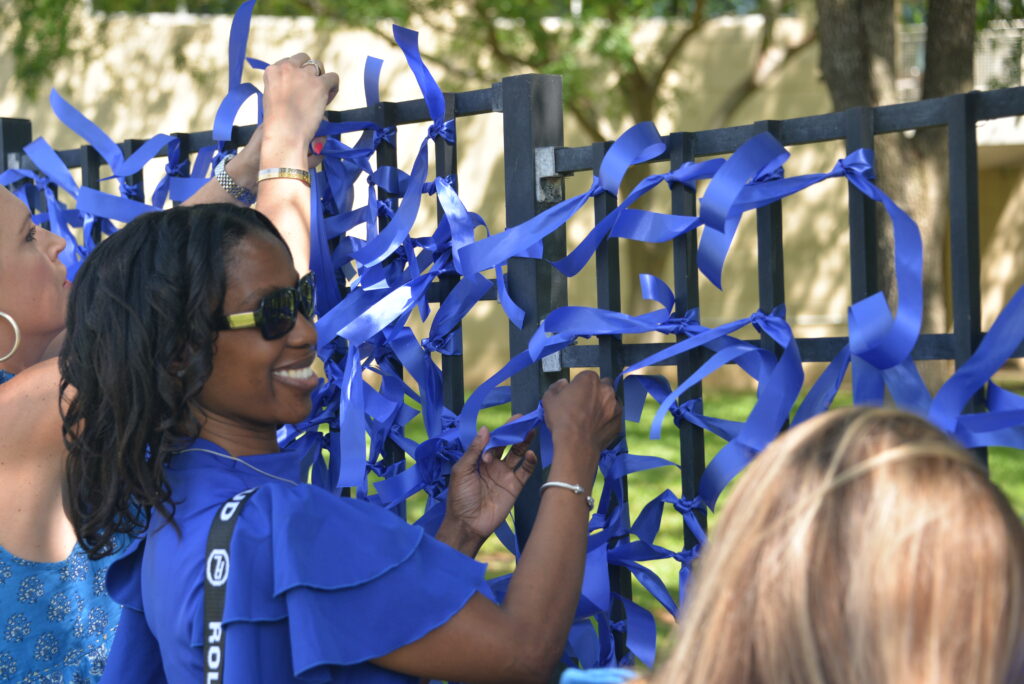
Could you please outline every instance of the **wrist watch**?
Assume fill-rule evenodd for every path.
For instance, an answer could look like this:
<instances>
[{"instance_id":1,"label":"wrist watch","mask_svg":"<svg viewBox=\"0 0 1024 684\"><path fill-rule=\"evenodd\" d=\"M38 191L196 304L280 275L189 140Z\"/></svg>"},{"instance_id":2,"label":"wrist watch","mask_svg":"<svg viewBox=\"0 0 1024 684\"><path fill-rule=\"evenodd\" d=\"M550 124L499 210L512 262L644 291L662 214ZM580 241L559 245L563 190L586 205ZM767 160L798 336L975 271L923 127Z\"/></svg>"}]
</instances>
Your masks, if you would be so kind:
<instances>
[{"instance_id":1,"label":"wrist watch","mask_svg":"<svg viewBox=\"0 0 1024 684\"><path fill-rule=\"evenodd\" d=\"M220 159L214 170L214 174L217 181L220 186L225 192L238 201L246 205L252 205L256 200L255 194L247 188L236 183L227 171L226 168L227 163L236 156L232 151L223 155Z\"/></svg>"}]
</instances>

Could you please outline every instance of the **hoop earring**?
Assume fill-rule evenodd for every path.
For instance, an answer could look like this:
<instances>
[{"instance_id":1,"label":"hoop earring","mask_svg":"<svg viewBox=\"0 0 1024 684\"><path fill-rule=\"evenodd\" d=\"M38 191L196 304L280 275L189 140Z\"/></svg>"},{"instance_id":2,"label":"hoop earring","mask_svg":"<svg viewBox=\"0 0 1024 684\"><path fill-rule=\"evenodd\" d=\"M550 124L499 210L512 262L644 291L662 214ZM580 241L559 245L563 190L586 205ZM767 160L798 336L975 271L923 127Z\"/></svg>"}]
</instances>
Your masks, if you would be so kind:
<instances>
[{"instance_id":1,"label":"hoop earring","mask_svg":"<svg viewBox=\"0 0 1024 684\"><path fill-rule=\"evenodd\" d=\"M0 317L6 320L10 324L14 331L15 336L13 348L5 355L0 357L0 364L13 356L19 348L21 339L20 334L20 329L14 318L10 315L0 310Z\"/></svg>"}]
</instances>

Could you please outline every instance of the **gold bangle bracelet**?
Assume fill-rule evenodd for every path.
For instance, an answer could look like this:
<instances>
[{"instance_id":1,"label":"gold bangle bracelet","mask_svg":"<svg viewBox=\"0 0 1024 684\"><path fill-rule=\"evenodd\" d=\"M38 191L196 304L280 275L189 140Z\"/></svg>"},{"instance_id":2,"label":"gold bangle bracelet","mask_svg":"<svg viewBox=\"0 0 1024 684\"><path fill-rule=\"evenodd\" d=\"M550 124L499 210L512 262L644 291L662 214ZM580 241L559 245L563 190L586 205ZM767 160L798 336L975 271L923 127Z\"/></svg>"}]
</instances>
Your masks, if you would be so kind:
<instances>
[{"instance_id":1,"label":"gold bangle bracelet","mask_svg":"<svg viewBox=\"0 0 1024 684\"><path fill-rule=\"evenodd\" d=\"M304 183L305 185L310 186L310 175L308 171L302 169L282 167L262 169L258 172L257 182L274 179L281 178L298 180Z\"/></svg>"}]
</instances>

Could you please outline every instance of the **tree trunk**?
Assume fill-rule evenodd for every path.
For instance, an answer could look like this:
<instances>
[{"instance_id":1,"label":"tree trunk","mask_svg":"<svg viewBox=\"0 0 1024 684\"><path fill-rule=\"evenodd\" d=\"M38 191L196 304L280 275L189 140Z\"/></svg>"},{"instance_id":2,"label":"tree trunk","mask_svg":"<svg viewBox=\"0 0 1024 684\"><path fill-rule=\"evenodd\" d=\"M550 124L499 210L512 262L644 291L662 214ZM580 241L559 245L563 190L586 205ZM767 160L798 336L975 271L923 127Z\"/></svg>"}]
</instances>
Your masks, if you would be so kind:
<instances>
[{"instance_id":1,"label":"tree trunk","mask_svg":"<svg viewBox=\"0 0 1024 684\"><path fill-rule=\"evenodd\" d=\"M948 328L946 297L946 255L948 251L948 178L945 128L918 130L911 140L898 133L876 138L876 156L880 186L919 224L924 246L924 278L925 296L923 332L945 332ZM856 106L879 106L896 102L895 69L897 9L892 0L817 0L819 19L818 31L822 41L821 68L837 111ZM974 0L931 0L929 5L923 97L939 97L969 90L972 85L974 26ZM879 287L895 305L892 232L890 222L880 212L879 263ZM925 380L933 390L949 373L948 365L924 369Z\"/></svg>"}]
</instances>

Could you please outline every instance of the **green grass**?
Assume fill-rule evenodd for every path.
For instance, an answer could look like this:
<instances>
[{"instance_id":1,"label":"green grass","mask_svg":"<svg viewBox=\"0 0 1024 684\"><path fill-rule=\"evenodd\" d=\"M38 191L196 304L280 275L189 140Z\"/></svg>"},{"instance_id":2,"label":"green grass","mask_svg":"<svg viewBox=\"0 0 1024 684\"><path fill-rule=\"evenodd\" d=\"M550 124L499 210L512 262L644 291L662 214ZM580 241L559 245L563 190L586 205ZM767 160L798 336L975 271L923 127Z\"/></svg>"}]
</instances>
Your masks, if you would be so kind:
<instances>
[{"instance_id":1,"label":"green grass","mask_svg":"<svg viewBox=\"0 0 1024 684\"><path fill-rule=\"evenodd\" d=\"M993 447L989 452L989 466L992 479L1003 491L1019 516L1024 517L1024 454L1019 450ZM661 439L654 441L648 435L656 405L650 401L640 423L626 423L628 443L631 453L661 457L677 463L679 459L679 438L669 419L664 424ZM681 489L679 470L670 466L633 474L629 478L630 517L635 517L646 503L668 489L680 495ZM754 406L756 396L752 393L739 394L723 394L704 398L704 410L707 415L738 421L744 420ZM658 630L659 658L670 644L669 636L675 623L672 617L642 586L633 580L633 599L654 615ZM482 548L479 559L489 564L489 576L497 576L510 572L514 567L514 558L493 536ZM661 529L656 540L658 544L674 551L682 550L684 524L681 516L669 509L664 512ZM679 563L670 559L644 563L660 576L673 597L678 597ZM499 407L485 410L480 414L480 422L493 429L508 419L508 409ZM722 448L724 441L708 432L705 438L705 453L708 461ZM409 500L409 519L414 520L422 514L426 495L420 494ZM418 442L426 438L421 423L414 421L408 427L408 435ZM840 393L833 406L849 406L852 397ZM719 501L720 505L728 499L730 488L726 488ZM595 500L601 486L600 476L595 488ZM709 527L714 528L714 513L709 516Z\"/></svg>"}]
</instances>

